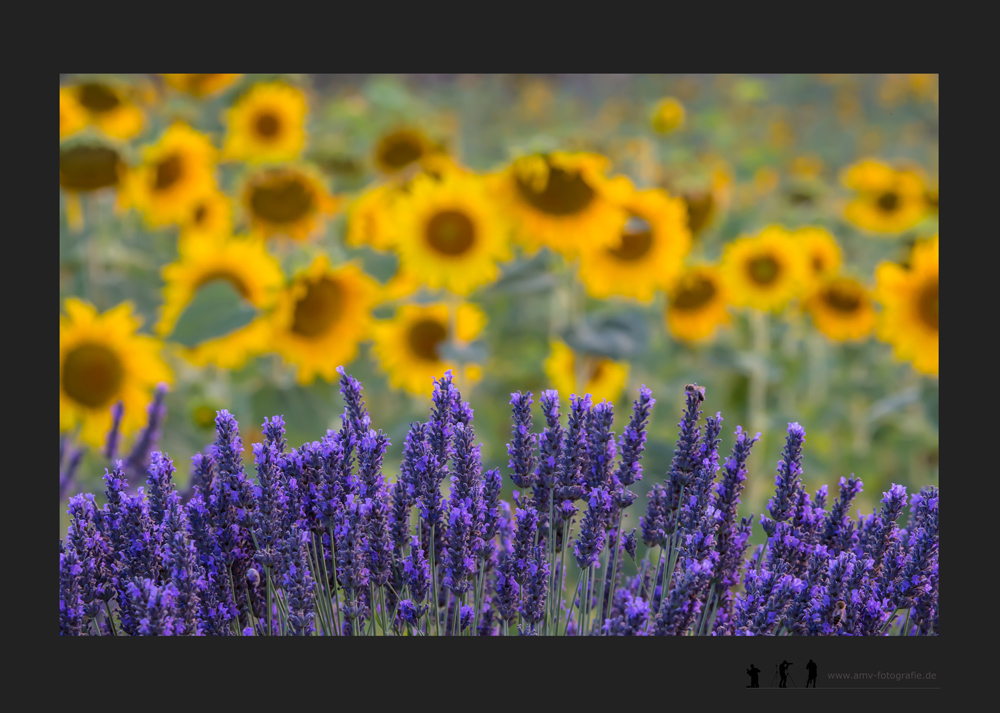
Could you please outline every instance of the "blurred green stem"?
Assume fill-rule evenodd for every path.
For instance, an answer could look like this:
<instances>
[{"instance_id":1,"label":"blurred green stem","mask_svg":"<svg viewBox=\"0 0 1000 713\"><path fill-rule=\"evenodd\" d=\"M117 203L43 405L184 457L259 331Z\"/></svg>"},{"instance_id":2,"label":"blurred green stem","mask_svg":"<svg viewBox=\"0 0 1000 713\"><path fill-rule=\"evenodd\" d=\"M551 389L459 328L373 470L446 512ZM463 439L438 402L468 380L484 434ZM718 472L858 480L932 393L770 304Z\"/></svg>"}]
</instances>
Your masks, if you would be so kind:
<instances>
[{"instance_id":1,"label":"blurred green stem","mask_svg":"<svg viewBox=\"0 0 1000 713\"><path fill-rule=\"evenodd\" d=\"M828 370L826 337L817 330L813 330L809 336L807 344L808 350L808 365L809 383L807 397L809 403L814 404L822 403L826 398L828 387Z\"/></svg>"},{"instance_id":2,"label":"blurred green stem","mask_svg":"<svg viewBox=\"0 0 1000 713\"><path fill-rule=\"evenodd\" d=\"M766 430L766 394L769 344L768 315L763 311L753 309L749 310L753 343L753 361L751 365L748 404L748 417L751 433L759 431L763 434Z\"/></svg>"}]
</instances>

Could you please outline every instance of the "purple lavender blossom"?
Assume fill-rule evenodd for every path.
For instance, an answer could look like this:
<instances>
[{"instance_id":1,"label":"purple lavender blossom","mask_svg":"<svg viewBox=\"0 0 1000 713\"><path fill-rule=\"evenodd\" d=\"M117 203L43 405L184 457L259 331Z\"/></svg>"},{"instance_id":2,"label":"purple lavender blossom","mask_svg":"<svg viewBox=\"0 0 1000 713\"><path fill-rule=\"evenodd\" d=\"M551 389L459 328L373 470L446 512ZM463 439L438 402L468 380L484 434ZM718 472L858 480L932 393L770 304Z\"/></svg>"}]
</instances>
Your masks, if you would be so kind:
<instances>
[{"instance_id":1,"label":"purple lavender blossom","mask_svg":"<svg viewBox=\"0 0 1000 713\"><path fill-rule=\"evenodd\" d=\"M60 464L59 495L60 501L64 500L72 489L76 474L84 454L84 449L68 447L65 444L65 439L62 439L60 449ZM66 467L62 468L64 456L67 462Z\"/></svg>"},{"instance_id":2,"label":"purple lavender blossom","mask_svg":"<svg viewBox=\"0 0 1000 713\"><path fill-rule=\"evenodd\" d=\"M210 452L196 453L191 459L191 466L188 498L195 493L200 493L204 499L209 499L216 472L216 464Z\"/></svg>"},{"instance_id":3,"label":"purple lavender blossom","mask_svg":"<svg viewBox=\"0 0 1000 713\"><path fill-rule=\"evenodd\" d=\"M198 631L198 616L201 606L201 597L200 592L207 584L198 560L199 556L196 548L187 535L188 524L185 510L180 495L172 489L167 493L165 512L161 530L162 534L164 570L175 590L176 633L183 635L196 635Z\"/></svg>"},{"instance_id":4,"label":"purple lavender blossom","mask_svg":"<svg viewBox=\"0 0 1000 713\"><path fill-rule=\"evenodd\" d=\"M268 446L273 446L277 455L283 454L287 447L287 441L285 435L285 424L282 416L273 416L275 417L265 419L262 425L263 445Z\"/></svg>"},{"instance_id":5,"label":"purple lavender blossom","mask_svg":"<svg viewBox=\"0 0 1000 713\"><path fill-rule=\"evenodd\" d=\"M80 593L83 605L83 615L86 621L93 620L114 591L111 580L110 565L110 543L104 539L99 522L100 514L94 504L94 496L91 494L71 496L68 511L72 519L67 534L66 549L76 552L81 570L79 581Z\"/></svg>"},{"instance_id":6,"label":"purple lavender blossom","mask_svg":"<svg viewBox=\"0 0 1000 713\"><path fill-rule=\"evenodd\" d=\"M512 470L511 477L515 485L523 490L533 487L536 476L534 470L537 435L531 433L532 420L531 413L532 396L530 392L523 394L519 391L511 394L512 416L512 430L511 440L507 447L507 451L509 458L508 467Z\"/></svg>"},{"instance_id":7,"label":"purple lavender blossom","mask_svg":"<svg viewBox=\"0 0 1000 713\"><path fill-rule=\"evenodd\" d=\"M646 515L640 518L640 525L644 542L649 548L657 545L665 546L666 536L666 519L668 515L668 495L665 487L659 483L655 483L647 495L648 499Z\"/></svg>"},{"instance_id":8,"label":"purple lavender blossom","mask_svg":"<svg viewBox=\"0 0 1000 713\"><path fill-rule=\"evenodd\" d=\"M477 516L472 498L467 497L462 500L452 499L449 509L449 523L447 533L447 543L442 561L444 574L443 585L459 597L472 586L472 578L476 570L476 556L481 546L477 525Z\"/></svg>"},{"instance_id":9,"label":"purple lavender blossom","mask_svg":"<svg viewBox=\"0 0 1000 713\"><path fill-rule=\"evenodd\" d=\"M524 584L527 571L528 571L536 537L539 518L538 513L535 509L530 507L525 509L518 508L515 512L516 530L514 537L512 553L514 560L516 576L520 584Z\"/></svg>"},{"instance_id":10,"label":"purple lavender blossom","mask_svg":"<svg viewBox=\"0 0 1000 713\"><path fill-rule=\"evenodd\" d=\"M147 407L147 423L137 438L130 453L125 460L124 472L131 483L135 483L139 481L146 469L150 452L155 448L159 438L161 429L166 416L166 408L165 399L168 389L166 383L161 383L155 388L153 401Z\"/></svg>"},{"instance_id":11,"label":"purple lavender blossom","mask_svg":"<svg viewBox=\"0 0 1000 713\"><path fill-rule=\"evenodd\" d=\"M404 561L404 575L406 584L413 599L418 603L423 602L430 586L430 568L418 538L414 536L411 540L409 555Z\"/></svg>"},{"instance_id":12,"label":"purple lavender blossom","mask_svg":"<svg viewBox=\"0 0 1000 713\"><path fill-rule=\"evenodd\" d=\"M116 459L118 445L120 438L120 428L124 412L124 402L118 401L112 407L112 425L107 434L103 455L105 459L111 461Z\"/></svg>"},{"instance_id":13,"label":"purple lavender blossom","mask_svg":"<svg viewBox=\"0 0 1000 713\"><path fill-rule=\"evenodd\" d=\"M597 488L611 489L612 485L612 466L617 453L612 427L613 423L613 407L611 403L605 401L593 407L588 425L587 446L587 451L590 468L583 474L588 491Z\"/></svg>"},{"instance_id":14,"label":"purple lavender blossom","mask_svg":"<svg viewBox=\"0 0 1000 713\"><path fill-rule=\"evenodd\" d=\"M285 519L283 511L287 500L280 478L278 440L271 438L264 443L256 443L252 444L258 483L253 490L259 504L254 514L252 529L256 550L254 557L256 561L265 567L275 569L281 561L280 547L283 536L281 525ZM265 428L269 425L265 420Z\"/></svg>"},{"instance_id":15,"label":"purple lavender blossom","mask_svg":"<svg viewBox=\"0 0 1000 713\"><path fill-rule=\"evenodd\" d=\"M441 380L435 379L432 400L431 420L428 425L427 439L430 446L430 450L435 459L433 463L436 470L435 478L438 485L448 476L448 463L453 453L451 440L453 431L455 411L454 406L456 401L460 402L460 395L453 383L452 370L447 370Z\"/></svg>"},{"instance_id":16,"label":"purple lavender blossom","mask_svg":"<svg viewBox=\"0 0 1000 713\"><path fill-rule=\"evenodd\" d=\"M153 579L145 579L138 583L130 581L128 585L132 608L132 617L138 622L137 635L144 636L169 636L183 633L182 624L177 620L176 605L177 591L173 584L157 585Z\"/></svg>"},{"instance_id":17,"label":"purple lavender blossom","mask_svg":"<svg viewBox=\"0 0 1000 713\"><path fill-rule=\"evenodd\" d=\"M794 506L796 492L801 486L799 477L802 473L801 461L802 457L802 446L805 440L805 429L796 422L788 424L786 443L782 453L782 458L779 462L775 480L776 494L768 503L768 510L772 518L778 522L786 520L791 516Z\"/></svg>"},{"instance_id":18,"label":"purple lavender blossom","mask_svg":"<svg viewBox=\"0 0 1000 713\"><path fill-rule=\"evenodd\" d=\"M520 586L515 578L516 569L516 563L512 554L508 553L501 560L495 575L495 592L492 602L498 617L502 621L510 621L516 617L518 613L520 597Z\"/></svg>"},{"instance_id":19,"label":"purple lavender blossom","mask_svg":"<svg viewBox=\"0 0 1000 713\"><path fill-rule=\"evenodd\" d=\"M731 454L726 460L723 467L723 478L715 487L712 504L719 522L717 533L717 550L719 554L719 565L717 569L720 583L727 592L738 580L738 570L743 561L747 539L740 537L740 530L736 522L738 507L747 476L746 464L753 445L760 440L760 432L751 438L738 425L735 432L736 438Z\"/></svg>"},{"instance_id":20,"label":"purple lavender blossom","mask_svg":"<svg viewBox=\"0 0 1000 713\"><path fill-rule=\"evenodd\" d=\"M60 540L60 635L73 636L78 636L82 634L84 629L84 604L81 592L80 582L83 570L79 562L79 558L74 549L64 550Z\"/></svg>"},{"instance_id":21,"label":"purple lavender blossom","mask_svg":"<svg viewBox=\"0 0 1000 713\"><path fill-rule=\"evenodd\" d=\"M570 395L571 409L568 420L558 478L558 482L554 495L556 502L575 501L584 497L584 472L590 469L587 453L587 426L592 408L591 396L588 394L582 397Z\"/></svg>"},{"instance_id":22,"label":"purple lavender blossom","mask_svg":"<svg viewBox=\"0 0 1000 713\"><path fill-rule=\"evenodd\" d=\"M672 585L668 596L663 603L655 621L655 634L662 636L683 636L701 610L701 602L698 596L712 575L712 569L710 563L686 560L679 578Z\"/></svg>"},{"instance_id":23,"label":"purple lavender blossom","mask_svg":"<svg viewBox=\"0 0 1000 713\"><path fill-rule=\"evenodd\" d=\"M548 532L549 510L553 506L552 495L560 472L560 455L563 448L564 433L561 427L560 421L558 392L554 390L544 390L541 395L540 404L546 419L546 425L539 439L539 459L534 476L532 505L539 513L540 538L544 538Z\"/></svg>"},{"instance_id":24,"label":"purple lavender blossom","mask_svg":"<svg viewBox=\"0 0 1000 713\"><path fill-rule=\"evenodd\" d=\"M408 625L413 626L426 611L428 607L415 604L411 599L405 599L400 601L397 609L397 626L403 626Z\"/></svg>"},{"instance_id":25,"label":"purple lavender blossom","mask_svg":"<svg viewBox=\"0 0 1000 713\"><path fill-rule=\"evenodd\" d=\"M353 447L363 436L369 432L371 420L364 402L362 385L347 373L342 365L337 368L337 372L340 376L340 392L345 402L345 408L342 418L342 426L340 432L340 441L344 447L346 455L349 461Z\"/></svg>"},{"instance_id":26,"label":"purple lavender blossom","mask_svg":"<svg viewBox=\"0 0 1000 713\"><path fill-rule=\"evenodd\" d=\"M819 541L828 547L838 550L851 548L856 540L853 523L850 518L849 510L853 499L863 490L863 482L852 474L850 478L840 477L840 493L825 520L825 530Z\"/></svg>"},{"instance_id":27,"label":"purple lavender blossom","mask_svg":"<svg viewBox=\"0 0 1000 713\"><path fill-rule=\"evenodd\" d=\"M607 519L612 507L612 495L604 488L595 488L589 492L589 508L584 516L581 526L581 530L574 544L574 554L577 562L581 569L585 569L597 563L604 546Z\"/></svg>"},{"instance_id":28,"label":"purple lavender blossom","mask_svg":"<svg viewBox=\"0 0 1000 713\"><path fill-rule=\"evenodd\" d=\"M173 491L172 475L175 471L172 460L160 451L153 451L150 456L150 462L147 479L149 511L154 523L158 525L162 524L166 510L166 503L168 494Z\"/></svg>"},{"instance_id":29,"label":"purple lavender blossom","mask_svg":"<svg viewBox=\"0 0 1000 713\"><path fill-rule=\"evenodd\" d=\"M308 565L309 559L307 540L308 533L296 530L289 537L287 548L289 557L283 578L283 584L288 597L288 623L291 634L297 636L308 636L314 631L314 579Z\"/></svg>"},{"instance_id":30,"label":"purple lavender blossom","mask_svg":"<svg viewBox=\"0 0 1000 713\"><path fill-rule=\"evenodd\" d=\"M643 385L639 389L639 399L634 402L632 415L629 423L619 441L622 457L617 473L618 479L623 486L627 487L642 479L642 473L641 460L647 438L646 427L652 406L657 402L652 397L650 389Z\"/></svg>"},{"instance_id":31,"label":"purple lavender blossom","mask_svg":"<svg viewBox=\"0 0 1000 713\"><path fill-rule=\"evenodd\" d=\"M545 556L544 548L539 546L534 548L534 552L528 564L527 574L523 589L523 600L521 606L521 611L525 620L532 624L537 624L545 618L545 607L550 571L550 567Z\"/></svg>"},{"instance_id":32,"label":"purple lavender blossom","mask_svg":"<svg viewBox=\"0 0 1000 713\"><path fill-rule=\"evenodd\" d=\"M358 449L359 471L359 482L358 495L362 503L361 509L368 548L369 560L368 567L372 583L379 587L388 583L391 573L393 544L389 530L389 509L388 494L381 469L383 457L389 444L388 437L381 430L377 432L372 430L362 437Z\"/></svg>"}]
</instances>

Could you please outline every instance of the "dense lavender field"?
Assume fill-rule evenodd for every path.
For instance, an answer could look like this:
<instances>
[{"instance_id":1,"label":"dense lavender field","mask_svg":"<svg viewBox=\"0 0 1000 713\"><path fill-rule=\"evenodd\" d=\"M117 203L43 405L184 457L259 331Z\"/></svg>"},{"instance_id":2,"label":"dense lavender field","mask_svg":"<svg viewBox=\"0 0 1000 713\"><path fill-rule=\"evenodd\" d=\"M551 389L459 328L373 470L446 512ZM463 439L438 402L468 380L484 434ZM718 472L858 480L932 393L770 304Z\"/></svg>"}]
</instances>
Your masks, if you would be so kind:
<instances>
[{"instance_id":1,"label":"dense lavender field","mask_svg":"<svg viewBox=\"0 0 1000 713\"><path fill-rule=\"evenodd\" d=\"M739 428L729 456L720 455L722 415L701 418L704 389L688 385L674 458L663 484L653 486L639 527L626 532L622 520L637 498L628 488L643 477L641 462L654 398L643 386L624 431L616 437L611 404L573 395L564 425L557 391L544 391L539 399L545 426L533 431L531 393L514 393L508 469L516 488L514 505L499 499L504 477L497 467L484 471L470 408L447 375L436 381L429 421L411 424L398 477L388 480L381 465L389 443L385 432L372 430L360 383L341 370L340 388L346 404L340 429L298 448L288 448L281 416L264 421L263 442L252 444L256 478L245 472L237 420L226 410L218 412L216 443L193 458L191 488L184 494L175 489L171 458L156 450L149 455L146 487L131 491L122 459L105 475L107 503L98 508L92 494L71 497L69 533L60 543L60 633L64 635L614 635L936 635L938 631L938 488L930 486L911 496L898 484L884 494L879 512L853 519L848 512L863 483L843 477L832 505L826 485L810 496L800 481L805 429L791 422L767 513L758 519L768 541L747 556L754 519L736 517L754 438ZM113 454L116 435L112 430L107 449ZM898 521L909 504L905 527Z\"/></svg>"}]
</instances>

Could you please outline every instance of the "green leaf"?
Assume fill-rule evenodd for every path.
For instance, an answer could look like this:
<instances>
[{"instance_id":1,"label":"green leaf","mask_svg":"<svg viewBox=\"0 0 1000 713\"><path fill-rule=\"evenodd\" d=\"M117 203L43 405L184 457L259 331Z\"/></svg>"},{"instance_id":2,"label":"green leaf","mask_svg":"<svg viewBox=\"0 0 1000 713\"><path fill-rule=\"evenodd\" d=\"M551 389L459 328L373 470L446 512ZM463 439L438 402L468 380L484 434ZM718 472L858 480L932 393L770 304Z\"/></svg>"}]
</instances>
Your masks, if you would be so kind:
<instances>
[{"instance_id":1,"label":"green leaf","mask_svg":"<svg viewBox=\"0 0 1000 713\"><path fill-rule=\"evenodd\" d=\"M179 318L170 340L187 347L192 347L211 339L224 336L250 323L256 314L256 309L243 298L231 284L223 280L216 280L200 288Z\"/></svg>"},{"instance_id":2,"label":"green leaf","mask_svg":"<svg viewBox=\"0 0 1000 713\"><path fill-rule=\"evenodd\" d=\"M484 293L496 295L504 294L517 295L524 295L536 292L545 292L551 290L558 280L549 270L546 256L540 253L530 260L517 261L504 265L501 269L501 277L494 283L483 290Z\"/></svg>"},{"instance_id":3,"label":"green leaf","mask_svg":"<svg viewBox=\"0 0 1000 713\"><path fill-rule=\"evenodd\" d=\"M565 340L569 346L578 352L604 355L615 360L634 358L644 351L648 340L647 323L643 316L635 312L622 312L622 313L588 316L585 321L565 335Z\"/></svg>"}]
</instances>

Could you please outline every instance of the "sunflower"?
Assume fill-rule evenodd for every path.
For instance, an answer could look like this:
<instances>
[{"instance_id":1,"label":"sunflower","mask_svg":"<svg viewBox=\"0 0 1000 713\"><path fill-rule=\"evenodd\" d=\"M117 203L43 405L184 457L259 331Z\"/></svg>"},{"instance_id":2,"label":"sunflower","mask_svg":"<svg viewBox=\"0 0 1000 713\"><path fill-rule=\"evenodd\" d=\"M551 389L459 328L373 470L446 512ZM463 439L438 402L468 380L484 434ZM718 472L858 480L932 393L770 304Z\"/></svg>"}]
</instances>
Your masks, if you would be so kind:
<instances>
[{"instance_id":1,"label":"sunflower","mask_svg":"<svg viewBox=\"0 0 1000 713\"><path fill-rule=\"evenodd\" d=\"M609 179L604 175L609 163L605 157L589 153L552 152L547 154L533 154L516 159L509 167L489 178L491 188L516 229L519 239L532 251L546 245L568 257L575 257L582 248L600 245L614 246L620 238L622 225L628 216L619 204L633 188L625 177Z\"/></svg>"},{"instance_id":2,"label":"sunflower","mask_svg":"<svg viewBox=\"0 0 1000 713\"><path fill-rule=\"evenodd\" d=\"M122 194L119 189L127 179L127 168L118 150L112 146L103 143L79 142L72 140L60 146L59 171L60 188L65 192L67 203L67 216L69 224L73 229L79 230L83 224L83 216L79 199L80 194L112 189L117 192L119 206L121 203Z\"/></svg>"},{"instance_id":3,"label":"sunflower","mask_svg":"<svg viewBox=\"0 0 1000 713\"><path fill-rule=\"evenodd\" d=\"M223 240L233 233L233 211L231 199L219 190L212 190L199 197L191 206L186 218L181 224L179 248L183 254L189 244L217 241Z\"/></svg>"},{"instance_id":4,"label":"sunflower","mask_svg":"<svg viewBox=\"0 0 1000 713\"><path fill-rule=\"evenodd\" d=\"M544 370L554 388L562 394L591 394L595 400L605 399L610 402L616 401L623 392L629 369L628 363L615 361L609 358L597 355L578 356L571 348L561 341L553 339L550 343L551 352L544 362ZM577 388L581 382L577 379L582 379L582 388Z\"/></svg>"},{"instance_id":5,"label":"sunflower","mask_svg":"<svg viewBox=\"0 0 1000 713\"><path fill-rule=\"evenodd\" d=\"M228 131L223 149L223 158L253 162L277 162L293 160L301 154L306 139L305 120L308 108L305 92L280 81L255 85L228 110Z\"/></svg>"},{"instance_id":6,"label":"sunflower","mask_svg":"<svg viewBox=\"0 0 1000 713\"><path fill-rule=\"evenodd\" d=\"M424 134L416 129L406 128L400 128L383 135L377 142L374 149L374 161L378 170L384 174L392 175L418 164L433 155L444 153L439 145L434 143Z\"/></svg>"},{"instance_id":7,"label":"sunflower","mask_svg":"<svg viewBox=\"0 0 1000 713\"><path fill-rule=\"evenodd\" d=\"M805 301L805 306L812 316L816 328L831 339L838 341L855 341L864 339L873 331L876 321L873 299L867 288L856 279L844 276L827 276Z\"/></svg>"},{"instance_id":8,"label":"sunflower","mask_svg":"<svg viewBox=\"0 0 1000 713\"><path fill-rule=\"evenodd\" d=\"M219 280L227 282L248 302L260 310L265 310L272 306L285 280L277 261L267 253L262 240L242 237L225 240L190 242L181 252L179 260L164 267L162 273L165 282L164 299L156 331L163 338L172 332L178 319L199 290L206 285ZM251 354L264 352L268 344L268 332L262 320L255 321L222 337L211 339L193 348L180 350L183 356L197 365L212 363L224 368L240 368Z\"/></svg>"},{"instance_id":9,"label":"sunflower","mask_svg":"<svg viewBox=\"0 0 1000 713\"><path fill-rule=\"evenodd\" d=\"M388 373L391 386L403 389L413 394L429 396L432 390L432 380L450 369L460 374L460 379L476 381L482 371L478 364L466 364L464 369L441 355L441 346L451 339L452 324L448 304L431 304L427 305L403 305L398 309L393 319L376 322L373 326L374 351L383 369ZM458 306L455 315L455 337L460 341L471 341L479 335L486 323L486 315L475 305L464 303Z\"/></svg>"},{"instance_id":10,"label":"sunflower","mask_svg":"<svg viewBox=\"0 0 1000 713\"><path fill-rule=\"evenodd\" d=\"M118 139L130 139L142 130L144 123L143 113L134 103L129 100L127 91L123 88L97 81L91 81L61 88L60 92L67 92L74 98L85 114L87 124L93 125L106 135Z\"/></svg>"},{"instance_id":11,"label":"sunflower","mask_svg":"<svg viewBox=\"0 0 1000 713\"><path fill-rule=\"evenodd\" d=\"M75 298L68 298L65 303L66 315L60 316L60 431L68 431L80 424L80 440L96 448L102 446L107 432L112 424L111 406L121 400L124 405L124 415L121 426L122 433L127 436L141 428L145 421L146 407L151 400L153 389L158 382L172 382L172 374L160 355L162 342L150 336L135 334L141 322L130 303L123 303L99 316L94 306Z\"/></svg>"},{"instance_id":12,"label":"sunflower","mask_svg":"<svg viewBox=\"0 0 1000 713\"><path fill-rule=\"evenodd\" d=\"M797 178L809 180L818 179L822 174L825 168L825 164L821 158L814 154L804 154L796 157L790 162L788 170L791 175Z\"/></svg>"},{"instance_id":13,"label":"sunflower","mask_svg":"<svg viewBox=\"0 0 1000 713\"><path fill-rule=\"evenodd\" d=\"M60 91L60 140L79 131L87 125L87 116L85 111L77 100L73 92L64 89Z\"/></svg>"},{"instance_id":14,"label":"sunflower","mask_svg":"<svg viewBox=\"0 0 1000 713\"><path fill-rule=\"evenodd\" d=\"M392 206L392 220L398 239L395 247L400 253L400 270L418 276L431 288L442 287L460 295L467 295L476 287L496 280L499 273L497 262L510 258L505 226L488 196L482 178L448 174L440 179L421 174L411 181Z\"/></svg>"},{"instance_id":15,"label":"sunflower","mask_svg":"<svg viewBox=\"0 0 1000 713\"><path fill-rule=\"evenodd\" d=\"M739 306L745 306L767 311L779 312L805 287L808 274L806 256L802 248L785 229L779 226L769 226L756 236L743 236L725 245L721 266L727 283L732 291L732 303Z\"/></svg>"},{"instance_id":16,"label":"sunflower","mask_svg":"<svg viewBox=\"0 0 1000 713\"><path fill-rule=\"evenodd\" d=\"M938 183L934 181L933 185L929 185L925 191L924 198L928 213L937 216L939 213L939 190Z\"/></svg>"},{"instance_id":17,"label":"sunflower","mask_svg":"<svg viewBox=\"0 0 1000 713\"><path fill-rule=\"evenodd\" d=\"M322 227L324 216L334 213L340 204L340 200L328 194L320 179L309 170L288 166L263 170L251 176L246 183L242 192L244 208L249 218L253 232L267 237L283 235L295 240L306 240Z\"/></svg>"},{"instance_id":18,"label":"sunflower","mask_svg":"<svg viewBox=\"0 0 1000 713\"><path fill-rule=\"evenodd\" d=\"M651 117L651 124L654 131L661 134L668 134L682 127L685 121L686 115L685 109L682 103L671 96L660 101L655 107Z\"/></svg>"},{"instance_id":19,"label":"sunflower","mask_svg":"<svg viewBox=\"0 0 1000 713\"><path fill-rule=\"evenodd\" d=\"M680 192L688 208L688 225L693 239L697 238L716 221L729 205L731 198L733 179L728 166L722 161L708 159L713 165L707 187L696 188Z\"/></svg>"},{"instance_id":20,"label":"sunflower","mask_svg":"<svg viewBox=\"0 0 1000 713\"><path fill-rule=\"evenodd\" d=\"M199 98L215 93L229 86L242 76L241 74L162 74L163 79L173 88Z\"/></svg>"},{"instance_id":21,"label":"sunflower","mask_svg":"<svg viewBox=\"0 0 1000 713\"><path fill-rule=\"evenodd\" d=\"M684 341L695 342L709 339L713 336L717 328L730 322L731 316L728 309L729 299L729 292L721 270L718 266L698 265L687 269L669 286L665 318L667 326L673 336Z\"/></svg>"},{"instance_id":22,"label":"sunflower","mask_svg":"<svg viewBox=\"0 0 1000 713\"><path fill-rule=\"evenodd\" d=\"M913 248L909 269L890 263L881 263L876 272L877 285L876 295L883 308L878 327L879 338L893 345L896 358L911 361L918 371L937 375L939 370L939 274L938 235L930 240L919 242Z\"/></svg>"},{"instance_id":23,"label":"sunflower","mask_svg":"<svg viewBox=\"0 0 1000 713\"><path fill-rule=\"evenodd\" d=\"M882 162L872 159L866 159L845 169L841 179L845 186L856 191L858 195L845 207L845 218L851 223L869 232L888 235L895 235L914 227L923 220L927 212L924 180L916 170L898 170Z\"/></svg>"},{"instance_id":24,"label":"sunflower","mask_svg":"<svg viewBox=\"0 0 1000 713\"><path fill-rule=\"evenodd\" d=\"M581 252L580 277L589 294L598 298L619 295L647 302L653 299L655 289L664 289L682 269L683 261L691 246L691 239L684 202L658 189L633 192L622 204L629 216L620 229L618 244L588 248Z\"/></svg>"},{"instance_id":25,"label":"sunflower","mask_svg":"<svg viewBox=\"0 0 1000 713\"><path fill-rule=\"evenodd\" d=\"M287 362L297 367L297 379L302 385L310 384L319 376L330 382L337 379L336 368L351 361L357 354L359 342L368 337L372 309L378 297L379 285L355 264L349 263L333 269L326 255L320 255L307 269L296 274L287 288L281 292L271 320L273 347Z\"/></svg>"},{"instance_id":26,"label":"sunflower","mask_svg":"<svg viewBox=\"0 0 1000 713\"><path fill-rule=\"evenodd\" d=\"M828 230L819 227L805 226L792 231L793 239L800 245L800 250L804 251L809 275L816 279L836 274L842 262L842 250L834 237Z\"/></svg>"},{"instance_id":27,"label":"sunflower","mask_svg":"<svg viewBox=\"0 0 1000 713\"><path fill-rule=\"evenodd\" d=\"M215 189L214 166L216 152L208 137L178 121L169 127L157 143L143 148L143 164L131 173L130 194L133 202L143 214L147 224L152 228L187 221L195 204L201 197Z\"/></svg>"},{"instance_id":28,"label":"sunflower","mask_svg":"<svg viewBox=\"0 0 1000 713\"><path fill-rule=\"evenodd\" d=\"M347 213L347 225L345 239L346 244L355 247L366 245L376 250L383 251L391 249L395 242L394 238L395 232L387 218L393 198L396 194L397 187L391 184L380 184L369 187L350 203Z\"/></svg>"}]
</instances>

